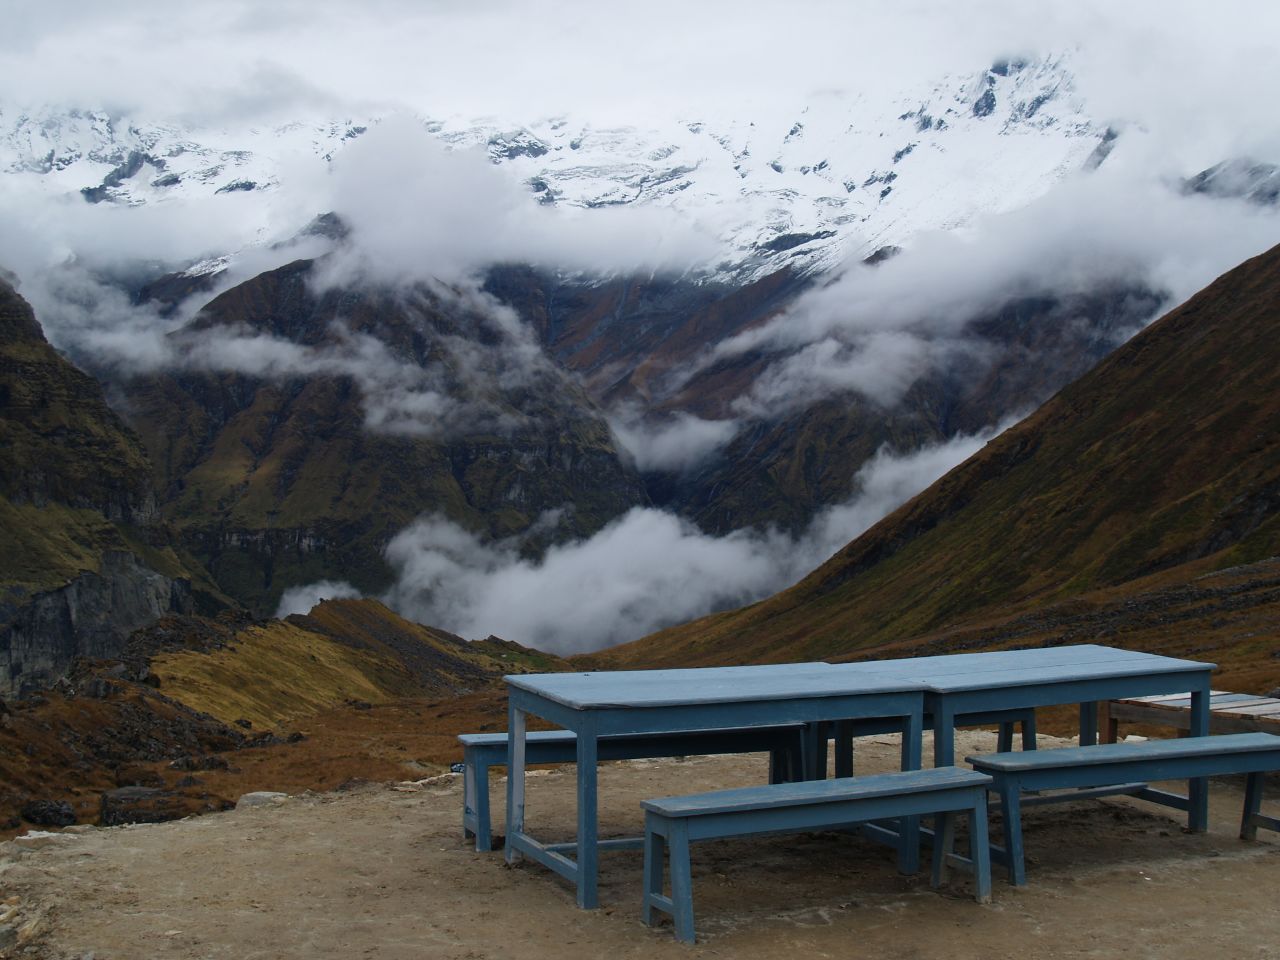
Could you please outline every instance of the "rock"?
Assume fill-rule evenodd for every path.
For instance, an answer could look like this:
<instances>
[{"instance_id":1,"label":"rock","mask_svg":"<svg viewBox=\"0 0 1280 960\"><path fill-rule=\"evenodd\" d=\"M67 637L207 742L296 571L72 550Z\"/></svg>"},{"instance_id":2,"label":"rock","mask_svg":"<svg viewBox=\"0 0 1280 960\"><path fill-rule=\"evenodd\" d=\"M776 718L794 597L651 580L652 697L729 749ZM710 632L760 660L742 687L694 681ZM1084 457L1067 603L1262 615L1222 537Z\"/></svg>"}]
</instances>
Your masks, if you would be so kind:
<instances>
[{"instance_id":1,"label":"rock","mask_svg":"<svg viewBox=\"0 0 1280 960\"><path fill-rule=\"evenodd\" d=\"M42 800L31 800L20 809L21 817L30 823L42 826L52 826L63 827L73 825L78 821L76 815L70 804L64 801Z\"/></svg>"},{"instance_id":2,"label":"rock","mask_svg":"<svg viewBox=\"0 0 1280 960\"><path fill-rule=\"evenodd\" d=\"M236 810L258 807L279 805L288 799L288 794L279 792L265 791L258 791L242 795L235 804Z\"/></svg>"},{"instance_id":3,"label":"rock","mask_svg":"<svg viewBox=\"0 0 1280 960\"><path fill-rule=\"evenodd\" d=\"M190 812L182 797L155 787L128 786L102 793L100 821L103 826L143 823L154 823L183 818Z\"/></svg>"},{"instance_id":4,"label":"rock","mask_svg":"<svg viewBox=\"0 0 1280 960\"><path fill-rule=\"evenodd\" d=\"M372 704L366 701L353 699L346 702L354 709L360 711L366 711L372 709Z\"/></svg>"},{"instance_id":5,"label":"rock","mask_svg":"<svg viewBox=\"0 0 1280 960\"><path fill-rule=\"evenodd\" d=\"M234 721L235 725L239 726L245 729L252 729L252 722L245 718L240 718Z\"/></svg>"},{"instance_id":6,"label":"rock","mask_svg":"<svg viewBox=\"0 0 1280 960\"><path fill-rule=\"evenodd\" d=\"M200 757L189 755L178 758L168 765L172 769L186 771L192 771L222 769L227 769L229 765L227 759L215 754Z\"/></svg>"},{"instance_id":7,"label":"rock","mask_svg":"<svg viewBox=\"0 0 1280 960\"><path fill-rule=\"evenodd\" d=\"M306 737L303 733L296 731L289 734L287 738L287 743L296 743L304 741Z\"/></svg>"}]
</instances>

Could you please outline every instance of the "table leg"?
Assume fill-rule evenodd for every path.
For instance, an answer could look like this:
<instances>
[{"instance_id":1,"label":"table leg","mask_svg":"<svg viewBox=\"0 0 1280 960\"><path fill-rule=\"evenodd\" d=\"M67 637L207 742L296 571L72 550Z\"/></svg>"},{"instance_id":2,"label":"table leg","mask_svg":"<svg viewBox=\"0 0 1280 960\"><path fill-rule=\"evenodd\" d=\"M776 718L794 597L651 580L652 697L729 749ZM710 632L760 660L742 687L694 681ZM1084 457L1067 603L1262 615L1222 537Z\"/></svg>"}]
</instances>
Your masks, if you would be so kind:
<instances>
[{"instance_id":1,"label":"table leg","mask_svg":"<svg viewBox=\"0 0 1280 960\"><path fill-rule=\"evenodd\" d=\"M580 908L591 909L598 906L598 773L597 769L598 745L595 730L590 727L577 731L577 793L578 815L577 844L577 903Z\"/></svg>"},{"instance_id":2,"label":"table leg","mask_svg":"<svg viewBox=\"0 0 1280 960\"><path fill-rule=\"evenodd\" d=\"M1079 745L1084 746L1096 745L1098 741L1098 705L1096 701L1081 702L1079 709Z\"/></svg>"},{"instance_id":3,"label":"table leg","mask_svg":"<svg viewBox=\"0 0 1280 960\"><path fill-rule=\"evenodd\" d=\"M955 713L944 697L933 707L934 727L934 767L953 766L955 761L954 753Z\"/></svg>"},{"instance_id":4,"label":"table leg","mask_svg":"<svg viewBox=\"0 0 1280 960\"><path fill-rule=\"evenodd\" d=\"M1190 831L1202 833L1207 831L1208 823L1208 778L1196 778L1189 781L1188 788L1188 827ZM1210 719L1210 702L1209 679L1206 677L1199 689L1193 690L1191 696L1190 736L1205 736L1209 735Z\"/></svg>"},{"instance_id":5,"label":"table leg","mask_svg":"<svg viewBox=\"0 0 1280 960\"><path fill-rule=\"evenodd\" d=\"M849 720L835 721L833 739L835 747L835 778L845 778L853 776L853 723Z\"/></svg>"},{"instance_id":6,"label":"table leg","mask_svg":"<svg viewBox=\"0 0 1280 960\"><path fill-rule=\"evenodd\" d=\"M903 719L903 729L901 749L901 770L920 770L922 762L923 712L919 710ZM920 869L920 817L912 815L901 818L900 825L901 846L899 852L899 871L904 874L914 874Z\"/></svg>"},{"instance_id":7,"label":"table leg","mask_svg":"<svg viewBox=\"0 0 1280 960\"><path fill-rule=\"evenodd\" d=\"M507 814L506 828L505 861L510 865L519 862L520 856L512 839L524 833L525 795L526 716L524 711L509 703L508 738Z\"/></svg>"}]
</instances>

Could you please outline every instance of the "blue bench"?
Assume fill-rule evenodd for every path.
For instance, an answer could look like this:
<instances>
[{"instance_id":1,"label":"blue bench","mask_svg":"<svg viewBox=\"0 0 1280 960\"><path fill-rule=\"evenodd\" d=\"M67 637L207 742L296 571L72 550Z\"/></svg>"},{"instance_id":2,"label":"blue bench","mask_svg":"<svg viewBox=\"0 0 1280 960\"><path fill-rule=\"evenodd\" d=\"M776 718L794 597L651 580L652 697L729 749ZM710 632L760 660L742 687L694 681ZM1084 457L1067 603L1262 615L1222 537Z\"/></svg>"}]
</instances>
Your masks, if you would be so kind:
<instances>
[{"instance_id":1,"label":"blue bench","mask_svg":"<svg viewBox=\"0 0 1280 960\"><path fill-rule=\"evenodd\" d=\"M599 760L619 760L770 751L770 782L804 779L804 723L653 735L621 735L600 738L598 752ZM489 779L489 768L508 764L508 733L459 734L464 753L464 805L463 819L464 839L474 836L477 851L492 850ZM571 730L529 732L526 737L526 764L573 763L576 759L576 736Z\"/></svg>"},{"instance_id":2,"label":"blue bench","mask_svg":"<svg viewBox=\"0 0 1280 960\"><path fill-rule=\"evenodd\" d=\"M976 900L988 903L991 889L986 797L992 778L965 769L948 767L860 777L777 784L642 801L645 817L643 923L653 925L655 910L673 916L677 939L689 943L695 942L689 844L701 840L830 829L871 821L934 814L939 817L933 852L932 884L936 887L944 882L949 864L958 864L974 871ZM971 859L954 853L954 813L969 814ZM671 896L663 895L663 851L669 850Z\"/></svg>"},{"instance_id":3,"label":"blue bench","mask_svg":"<svg viewBox=\"0 0 1280 960\"><path fill-rule=\"evenodd\" d=\"M1096 745L1022 753L1003 753L967 757L975 769L992 777L1000 797L1004 821L1005 848L995 852L1008 866L1010 883L1021 886L1026 883L1021 817L1022 806L1123 792L1190 812L1189 798L1146 786L1146 781L1196 778L1228 774L1248 774L1241 827L1241 838L1255 840L1257 828L1280 829L1280 820L1260 815L1264 772L1280 770L1280 736L1264 732ZM1022 792L1059 788L1074 788L1069 794L1022 799Z\"/></svg>"}]
</instances>

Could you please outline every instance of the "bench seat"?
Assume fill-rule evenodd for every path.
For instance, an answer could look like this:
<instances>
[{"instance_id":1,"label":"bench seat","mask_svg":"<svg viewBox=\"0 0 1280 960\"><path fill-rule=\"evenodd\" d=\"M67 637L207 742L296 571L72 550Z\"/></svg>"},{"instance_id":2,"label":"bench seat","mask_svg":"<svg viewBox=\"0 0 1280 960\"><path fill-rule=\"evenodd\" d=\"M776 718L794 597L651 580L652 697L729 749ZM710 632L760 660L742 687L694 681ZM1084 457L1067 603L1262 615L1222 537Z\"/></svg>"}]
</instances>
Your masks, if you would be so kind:
<instances>
[{"instance_id":1,"label":"bench seat","mask_svg":"<svg viewBox=\"0 0 1280 960\"><path fill-rule=\"evenodd\" d=\"M805 723L647 735L622 735L599 738L598 753L599 760L621 760L770 751L770 781L803 779ZM506 767L508 760L508 732L461 734L458 738L464 753L463 838L474 837L476 851L492 850L489 769L495 766ZM526 764L574 763L577 755L576 735L570 730L534 731L526 734Z\"/></svg>"},{"instance_id":2,"label":"bench seat","mask_svg":"<svg viewBox=\"0 0 1280 960\"><path fill-rule=\"evenodd\" d=\"M1264 772L1280 770L1280 736L1267 733L1245 733L1228 735L1106 744L1039 751L971 756L966 759L977 770L993 777L1004 817L1005 849L1002 855L1008 864L1010 882L1018 886L1026 883L1021 820L1021 806L1062 799L1058 797L1038 797L1022 800L1022 792L1060 788L1081 791L1066 797L1082 796L1092 787L1110 788L1189 811L1187 798L1146 787L1146 781L1185 779L1230 774L1248 774L1241 826L1241 838L1255 839L1258 826L1280 830L1280 821L1260 815Z\"/></svg>"},{"instance_id":3,"label":"bench seat","mask_svg":"<svg viewBox=\"0 0 1280 960\"><path fill-rule=\"evenodd\" d=\"M1143 723L1174 727L1185 737L1191 729L1190 694L1130 698L1105 702L1101 706L1101 728L1104 742L1117 742L1119 723ZM1210 690L1210 734L1265 732L1280 733L1280 699L1256 695Z\"/></svg>"},{"instance_id":4,"label":"bench seat","mask_svg":"<svg viewBox=\"0 0 1280 960\"><path fill-rule=\"evenodd\" d=\"M935 814L938 818L933 854L932 885L941 886L950 864L959 864L974 871L976 900L986 903L990 897L990 856L988 844L986 794L993 780L988 776L954 766L862 777L775 784L642 801L645 817L643 922L652 926L656 910L672 915L678 940L695 942L689 844L694 841L832 829L870 821ZM971 858L962 858L954 853L954 813L969 814ZM663 859L669 849L671 896L663 894Z\"/></svg>"}]
</instances>

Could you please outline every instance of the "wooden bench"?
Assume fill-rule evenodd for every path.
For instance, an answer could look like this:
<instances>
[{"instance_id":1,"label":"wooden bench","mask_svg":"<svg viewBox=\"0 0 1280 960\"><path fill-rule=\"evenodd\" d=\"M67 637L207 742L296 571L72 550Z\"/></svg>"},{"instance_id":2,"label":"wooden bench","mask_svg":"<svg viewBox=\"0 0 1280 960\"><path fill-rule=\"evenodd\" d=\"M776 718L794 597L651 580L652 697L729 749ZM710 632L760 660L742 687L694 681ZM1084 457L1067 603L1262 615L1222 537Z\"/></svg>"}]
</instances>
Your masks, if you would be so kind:
<instances>
[{"instance_id":1,"label":"wooden bench","mask_svg":"<svg viewBox=\"0 0 1280 960\"><path fill-rule=\"evenodd\" d=\"M1021 807L1063 800L1062 795L1022 798L1022 792L1060 788L1073 788L1065 798L1072 799L1123 792L1188 811L1188 798L1147 787L1146 781L1191 778L1248 773L1240 834L1243 839L1255 839L1258 826L1280 830L1280 820L1260 815L1263 773L1280 769L1280 736L1259 732L1251 733L1108 744L1017 753L1003 753L967 757L968 762L994 779L1004 819L1005 847L994 854L1008 865L1010 883L1021 886L1026 883L1021 818Z\"/></svg>"},{"instance_id":2,"label":"wooden bench","mask_svg":"<svg viewBox=\"0 0 1280 960\"><path fill-rule=\"evenodd\" d=\"M803 779L805 724L795 724L651 735L601 737L597 754L600 760L619 760L770 751L770 782ZM474 836L477 851L492 850L489 769L508 764L508 733L464 733L458 737L464 752L464 776L463 821L464 839ZM576 759L576 736L571 730L528 732L526 740L526 764L573 763Z\"/></svg>"},{"instance_id":3,"label":"wooden bench","mask_svg":"<svg viewBox=\"0 0 1280 960\"><path fill-rule=\"evenodd\" d=\"M1175 727L1185 737L1190 730L1190 694L1123 699L1106 702L1101 706L1101 728L1103 742L1112 743L1118 739L1119 722L1134 722ZM1260 731L1280 733L1280 699L1222 691L1210 691L1210 734L1222 734Z\"/></svg>"},{"instance_id":4,"label":"wooden bench","mask_svg":"<svg viewBox=\"0 0 1280 960\"><path fill-rule=\"evenodd\" d=\"M944 882L949 864L960 864L974 872L976 900L988 903L991 889L986 797L992 778L956 766L862 777L769 785L642 801L646 817L642 922L652 926L656 910L674 917L676 938L687 943L695 942L689 843L701 840L830 829L877 820L934 814L939 815L934 846L932 882L935 887ZM954 813L969 813L971 858L963 858L954 853ZM669 850L671 895L663 895L663 850Z\"/></svg>"}]
</instances>

